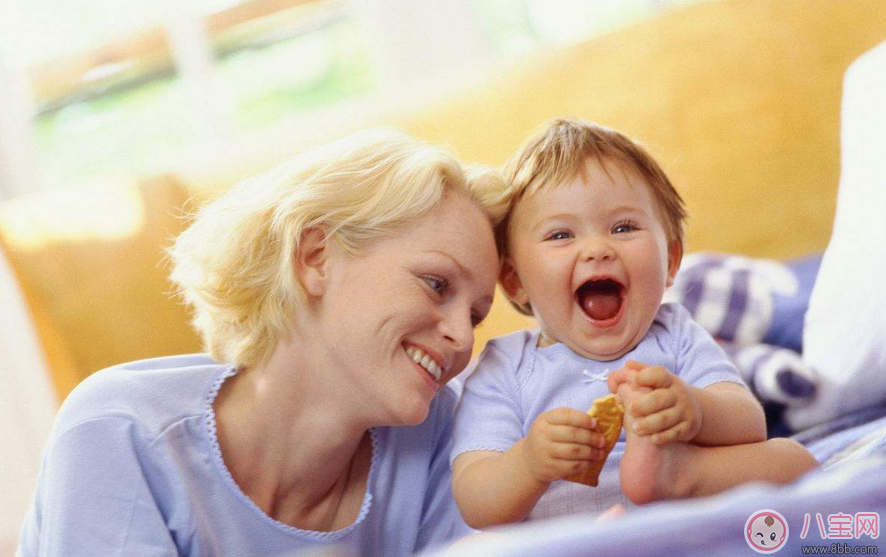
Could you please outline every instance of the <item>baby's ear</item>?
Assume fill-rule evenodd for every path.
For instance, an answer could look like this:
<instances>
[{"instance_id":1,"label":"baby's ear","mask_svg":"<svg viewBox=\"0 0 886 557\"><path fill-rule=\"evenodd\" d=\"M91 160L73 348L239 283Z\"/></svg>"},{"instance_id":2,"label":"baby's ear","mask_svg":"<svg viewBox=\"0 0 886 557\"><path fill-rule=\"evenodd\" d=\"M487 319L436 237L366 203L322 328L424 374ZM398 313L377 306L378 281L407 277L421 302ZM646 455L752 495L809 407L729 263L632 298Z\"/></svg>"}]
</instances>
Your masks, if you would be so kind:
<instances>
[{"instance_id":1,"label":"baby's ear","mask_svg":"<svg viewBox=\"0 0 886 557\"><path fill-rule=\"evenodd\" d=\"M675 276L679 269L682 259L682 243L678 240L674 240L669 244L668 257L668 275L666 285L668 287L672 286Z\"/></svg>"},{"instance_id":2,"label":"baby's ear","mask_svg":"<svg viewBox=\"0 0 886 557\"><path fill-rule=\"evenodd\" d=\"M508 298L513 302L519 305L526 305L529 301L528 296L523 287L522 282L515 268L511 257L506 257L503 263L499 278L502 289Z\"/></svg>"}]
</instances>

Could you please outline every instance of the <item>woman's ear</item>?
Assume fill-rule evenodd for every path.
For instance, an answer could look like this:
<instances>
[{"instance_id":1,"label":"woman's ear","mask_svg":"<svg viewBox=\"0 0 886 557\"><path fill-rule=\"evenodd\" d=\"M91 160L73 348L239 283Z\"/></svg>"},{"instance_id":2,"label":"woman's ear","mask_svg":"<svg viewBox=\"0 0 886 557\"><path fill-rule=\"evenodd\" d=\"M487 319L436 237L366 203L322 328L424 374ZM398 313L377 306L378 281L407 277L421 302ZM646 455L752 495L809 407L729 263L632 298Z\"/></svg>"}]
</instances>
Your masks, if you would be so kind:
<instances>
[{"instance_id":1,"label":"woman's ear","mask_svg":"<svg viewBox=\"0 0 886 557\"><path fill-rule=\"evenodd\" d=\"M329 272L331 252L334 248L334 242L330 242L328 231L322 227L312 227L303 232L300 242L295 252L293 265L296 276L309 296L321 296L325 290Z\"/></svg>"},{"instance_id":2,"label":"woman's ear","mask_svg":"<svg viewBox=\"0 0 886 557\"><path fill-rule=\"evenodd\" d=\"M502 289L508 298L515 303L519 305L523 305L527 304L529 300L513 262L512 257L506 257L503 263L499 278Z\"/></svg>"},{"instance_id":3,"label":"woman's ear","mask_svg":"<svg viewBox=\"0 0 886 557\"><path fill-rule=\"evenodd\" d=\"M668 275L666 285L668 287L672 286L675 277L679 269L682 259L682 245L679 240L675 240L670 243L668 254Z\"/></svg>"}]
</instances>

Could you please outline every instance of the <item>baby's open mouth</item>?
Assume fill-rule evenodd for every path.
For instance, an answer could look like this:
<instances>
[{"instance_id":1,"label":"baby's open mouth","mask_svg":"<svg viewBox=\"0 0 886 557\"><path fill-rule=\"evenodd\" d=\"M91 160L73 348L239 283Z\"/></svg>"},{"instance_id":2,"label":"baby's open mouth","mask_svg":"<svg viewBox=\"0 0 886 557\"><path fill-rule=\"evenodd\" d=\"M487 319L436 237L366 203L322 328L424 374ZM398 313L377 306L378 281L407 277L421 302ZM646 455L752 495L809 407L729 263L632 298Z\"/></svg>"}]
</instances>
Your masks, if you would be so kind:
<instances>
[{"instance_id":1,"label":"baby's open mouth","mask_svg":"<svg viewBox=\"0 0 886 557\"><path fill-rule=\"evenodd\" d=\"M576 292L576 298L583 311L592 319L596 321L603 321L613 318L618 314L622 304L624 286L612 278L588 280L580 286Z\"/></svg>"}]
</instances>

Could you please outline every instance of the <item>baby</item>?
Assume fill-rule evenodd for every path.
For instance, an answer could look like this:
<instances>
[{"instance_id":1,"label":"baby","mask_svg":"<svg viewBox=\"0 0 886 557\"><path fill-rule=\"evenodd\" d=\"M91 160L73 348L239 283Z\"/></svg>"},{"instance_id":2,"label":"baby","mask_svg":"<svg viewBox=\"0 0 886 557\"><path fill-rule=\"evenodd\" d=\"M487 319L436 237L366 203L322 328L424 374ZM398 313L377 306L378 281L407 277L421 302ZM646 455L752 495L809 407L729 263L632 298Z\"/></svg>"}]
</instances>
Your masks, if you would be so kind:
<instances>
[{"instance_id":1,"label":"baby","mask_svg":"<svg viewBox=\"0 0 886 557\"><path fill-rule=\"evenodd\" d=\"M786 439L766 440L765 414L717 343L679 306L661 302L679 267L683 250L684 203L660 167L641 147L620 133L583 121L557 120L530 141L506 164L512 208L502 230L506 256L499 283L514 307L538 320L539 331L522 331L490 341L465 384L454 425L453 492L466 521L475 528L584 511L601 512L616 504L709 495L752 480L788 483L818 464L801 445ZM615 392L626 408L623 434L605 463L597 488L561 480L584 471L603 456L604 438L587 412L596 398Z\"/></svg>"}]
</instances>

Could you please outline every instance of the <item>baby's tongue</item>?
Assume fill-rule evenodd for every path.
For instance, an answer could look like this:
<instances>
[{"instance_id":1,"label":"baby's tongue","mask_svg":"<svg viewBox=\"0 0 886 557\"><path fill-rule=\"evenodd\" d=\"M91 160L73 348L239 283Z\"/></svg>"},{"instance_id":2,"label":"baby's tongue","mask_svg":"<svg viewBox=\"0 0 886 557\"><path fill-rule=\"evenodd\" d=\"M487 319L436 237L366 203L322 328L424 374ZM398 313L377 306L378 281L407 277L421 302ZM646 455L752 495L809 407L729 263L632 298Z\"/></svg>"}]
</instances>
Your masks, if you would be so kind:
<instances>
[{"instance_id":1,"label":"baby's tongue","mask_svg":"<svg viewBox=\"0 0 886 557\"><path fill-rule=\"evenodd\" d=\"M585 313L595 320L606 320L615 316L619 311L621 304L621 298L618 292L606 290L585 290L580 295L580 303Z\"/></svg>"}]
</instances>

